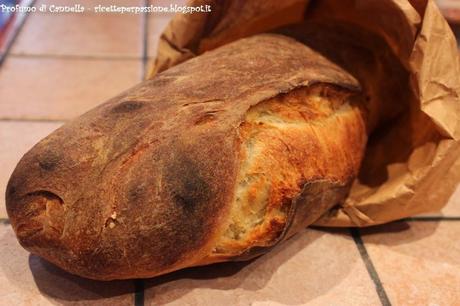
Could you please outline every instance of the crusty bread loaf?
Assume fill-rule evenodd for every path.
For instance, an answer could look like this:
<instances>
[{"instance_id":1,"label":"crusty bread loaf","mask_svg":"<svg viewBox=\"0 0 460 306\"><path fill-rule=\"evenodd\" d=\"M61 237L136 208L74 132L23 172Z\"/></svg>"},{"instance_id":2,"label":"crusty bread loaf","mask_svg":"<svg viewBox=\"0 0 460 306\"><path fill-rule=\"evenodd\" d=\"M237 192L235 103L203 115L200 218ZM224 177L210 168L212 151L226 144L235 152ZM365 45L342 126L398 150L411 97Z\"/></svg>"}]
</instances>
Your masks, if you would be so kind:
<instances>
[{"instance_id":1,"label":"crusty bread loaf","mask_svg":"<svg viewBox=\"0 0 460 306\"><path fill-rule=\"evenodd\" d=\"M21 159L8 184L6 198L8 213L20 243L26 248L72 273L91 278L104 280L155 276L186 267L227 260L244 260L261 254L315 220L328 209L343 200L358 170L367 138L366 123L368 111L362 99L358 82L349 74L321 55L291 38L274 34L263 34L235 42L178 65L137 86L65 125L40 142Z\"/></svg>"}]
</instances>

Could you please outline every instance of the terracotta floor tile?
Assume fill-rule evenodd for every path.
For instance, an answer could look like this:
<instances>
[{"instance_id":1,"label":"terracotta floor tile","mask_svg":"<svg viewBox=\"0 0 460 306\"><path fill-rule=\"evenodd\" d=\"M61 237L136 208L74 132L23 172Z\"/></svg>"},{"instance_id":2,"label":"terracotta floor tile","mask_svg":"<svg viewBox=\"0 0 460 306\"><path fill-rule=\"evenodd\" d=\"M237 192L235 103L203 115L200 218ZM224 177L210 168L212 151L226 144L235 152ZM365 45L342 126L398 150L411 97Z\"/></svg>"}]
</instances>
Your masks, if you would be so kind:
<instances>
[{"instance_id":1,"label":"terracotta floor tile","mask_svg":"<svg viewBox=\"0 0 460 306\"><path fill-rule=\"evenodd\" d=\"M140 15L128 14L122 15L114 14L43 14L36 13L30 15L11 50L12 54L53 55L85 55L106 57L108 56L121 57L125 56L138 58L142 56L142 42L141 19Z\"/></svg>"},{"instance_id":2,"label":"terracotta floor tile","mask_svg":"<svg viewBox=\"0 0 460 306\"><path fill-rule=\"evenodd\" d=\"M120 305L133 305L133 281L100 282L84 279L71 275L48 263L36 256L31 255L18 244L10 225L0 225L0 242L2 257L0 264L0 305L7 305Z\"/></svg>"},{"instance_id":3,"label":"terracotta floor tile","mask_svg":"<svg viewBox=\"0 0 460 306\"><path fill-rule=\"evenodd\" d=\"M139 82L141 75L141 60L95 60L40 58L19 58L10 56L3 65L0 74L0 118L40 118L61 120L72 118L109 99Z\"/></svg>"},{"instance_id":4,"label":"terracotta floor tile","mask_svg":"<svg viewBox=\"0 0 460 306\"><path fill-rule=\"evenodd\" d=\"M4 197L8 180L17 163L24 154L36 143L61 125L61 123L35 122L10 122L0 121L0 169L3 169L0 173L0 218L6 218L5 199Z\"/></svg>"},{"instance_id":5,"label":"terracotta floor tile","mask_svg":"<svg viewBox=\"0 0 460 306\"><path fill-rule=\"evenodd\" d=\"M391 302L395 305L458 305L460 298L460 244L457 239L460 235L460 222L451 221L439 223L431 222L398 222L383 226L364 230L363 240Z\"/></svg>"},{"instance_id":6,"label":"terracotta floor tile","mask_svg":"<svg viewBox=\"0 0 460 306\"><path fill-rule=\"evenodd\" d=\"M333 305L338 302L342 305L379 305L379 301L373 284L364 266L353 240L347 235L329 233L310 229L299 234L267 254L249 263L227 263L181 271L149 280L146 286L146 305L304 305Z\"/></svg>"}]
</instances>

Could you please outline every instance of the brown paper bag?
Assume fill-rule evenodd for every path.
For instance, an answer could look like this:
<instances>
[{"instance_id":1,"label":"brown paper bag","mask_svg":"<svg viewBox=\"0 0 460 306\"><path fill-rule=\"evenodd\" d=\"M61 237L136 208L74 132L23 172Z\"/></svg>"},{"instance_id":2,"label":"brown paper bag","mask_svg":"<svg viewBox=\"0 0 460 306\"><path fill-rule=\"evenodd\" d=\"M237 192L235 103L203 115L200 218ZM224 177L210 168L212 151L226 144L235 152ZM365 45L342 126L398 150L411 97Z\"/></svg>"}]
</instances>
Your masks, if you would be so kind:
<instances>
[{"instance_id":1,"label":"brown paper bag","mask_svg":"<svg viewBox=\"0 0 460 306\"><path fill-rule=\"evenodd\" d=\"M421 213L439 210L444 206L460 180L460 63L455 37L433 0L322 0L318 1L296 0L281 1L273 0L236 0L218 1L194 0L189 5L211 4L212 13L175 16L160 38L157 58L151 76L197 55L240 38L273 30L282 26L310 20L347 23L365 29L383 40L396 57L408 77L408 82L401 85L403 94L391 101L389 105L409 104L403 114L380 127L371 135L360 175L356 180L345 203L325 213L315 224L323 226L367 226L383 223Z\"/></svg>"}]
</instances>

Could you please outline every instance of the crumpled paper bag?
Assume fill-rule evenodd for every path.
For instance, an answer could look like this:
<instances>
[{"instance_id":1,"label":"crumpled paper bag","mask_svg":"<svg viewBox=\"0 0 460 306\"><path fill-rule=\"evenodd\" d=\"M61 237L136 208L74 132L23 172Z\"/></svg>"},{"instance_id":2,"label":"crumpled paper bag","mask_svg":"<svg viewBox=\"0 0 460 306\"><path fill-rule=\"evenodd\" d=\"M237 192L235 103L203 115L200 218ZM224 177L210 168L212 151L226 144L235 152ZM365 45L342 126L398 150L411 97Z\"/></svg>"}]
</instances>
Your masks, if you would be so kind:
<instances>
[{"instance_id":1,"label":"crumpled paper bag","mask_svg":"<svg viewBox=\"0 0 460 306\"><path fill-rule=\"evenodd\" d=\"M408 83L403 85L404 94L389 103L395 107L402 104L408 105L403 114L377 128L370 138L359 176L355 181L346 202L326 212L315 224L321 226L367 226L383 223L421 213L439 210L445 205L460 180L460 61L454 35L433 0L322 0L318 1L298 0L279 1L275 0L228 0L224 1L197 0L188 2L192 5L210 4L212 9L211 13L184 15L176 15L165 30L160 39L157 57L150 76L207 51L235 40L255 34L274 30L283 26L297 23L301 29L309 26L305 21L323 21L349 24L366 30L383 40L396 58L408 77Z\"/></svg>"}]
</instances>

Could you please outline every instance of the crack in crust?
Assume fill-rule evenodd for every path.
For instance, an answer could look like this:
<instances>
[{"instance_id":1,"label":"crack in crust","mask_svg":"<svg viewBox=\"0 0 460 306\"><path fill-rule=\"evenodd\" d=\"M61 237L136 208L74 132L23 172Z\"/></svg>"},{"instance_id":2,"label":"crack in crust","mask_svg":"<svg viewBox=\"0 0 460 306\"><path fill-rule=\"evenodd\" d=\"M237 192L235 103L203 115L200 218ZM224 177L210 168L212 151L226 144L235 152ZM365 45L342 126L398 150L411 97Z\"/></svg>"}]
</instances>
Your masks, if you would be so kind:
<instances>
[{"instance_id":1,"label":"crack in crust","mask_svg":"<svg viewBox=\"0 0 460 306\"><path fill-rule=\"evenodd\" d=\"M274 244L289 225L288 212L294 199L299 196L305 184L321 178L345 187L356 176L366 142L365 111L356 100L357 95L339 87L323 83L297 89L262 102L250 108L239 130L241 140L240 157L241 161L229 223L213 250L215 255L235 256L243 253L254 247L268 247Z\"/></svg>"}]
</instances>

